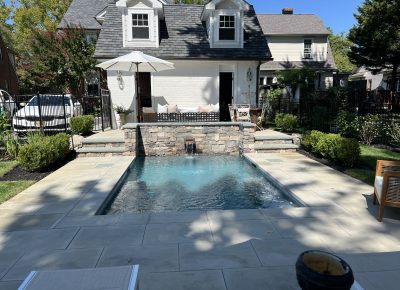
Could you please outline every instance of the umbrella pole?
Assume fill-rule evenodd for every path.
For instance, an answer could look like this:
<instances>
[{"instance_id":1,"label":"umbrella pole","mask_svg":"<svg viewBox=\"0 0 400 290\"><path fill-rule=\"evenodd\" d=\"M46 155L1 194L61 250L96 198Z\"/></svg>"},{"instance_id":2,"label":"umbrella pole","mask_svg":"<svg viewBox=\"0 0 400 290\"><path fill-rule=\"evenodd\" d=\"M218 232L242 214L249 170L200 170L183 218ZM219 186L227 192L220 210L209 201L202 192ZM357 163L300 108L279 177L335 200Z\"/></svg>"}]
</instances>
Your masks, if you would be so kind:
<instances>
[{"instance_id":1,"label":"umbrella pole","mask_svg":"<svg viewBox=\"0 0 400 290\"><path fill-rule=\"evenodd\" d=\"M141 106L139 91L139 63L136 63L136 96L137 116L137 120L140 124L141 121L140 116L140 104Z\"/></svg>"}]
</instances>

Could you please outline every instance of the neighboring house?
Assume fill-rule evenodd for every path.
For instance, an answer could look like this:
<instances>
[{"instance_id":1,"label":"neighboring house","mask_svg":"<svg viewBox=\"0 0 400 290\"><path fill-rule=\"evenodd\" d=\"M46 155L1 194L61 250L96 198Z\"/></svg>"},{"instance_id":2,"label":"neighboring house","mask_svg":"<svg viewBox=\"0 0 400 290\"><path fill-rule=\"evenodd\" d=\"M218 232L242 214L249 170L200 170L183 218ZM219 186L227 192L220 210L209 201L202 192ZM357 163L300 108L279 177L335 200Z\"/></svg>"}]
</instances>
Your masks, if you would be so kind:
<instances>
[{"instance_id":1,"label":"neighboring house","mask_svg":"<svg viewBox=\"0 0 400 290\"><path fill-rule=\"evenodd\" d=\"M363 66L357 69L349 78L350 85L357 94L359 106L367 107L377 107L400 110L400 75L398 71L393 96L392 92L392 70L384 70L378 73L374 73Z\"/></svg>"},{"instance_id":2,"label":"neighboring house","mask_svg":"<svg viewBox=\"0 0 400 290\"><path fill-rule=\"evenodd\" d=\"M164 0L124 0L116 1L74 0L64 18L62 23L71 23L78 24L88 29L100 30L95 56L101 62L137 50L173 62L176 69L157 73L141 73L140 80L142 102L143 106L157 108L158 104L174 104L188 108L208 104L220 104L221 120L229 120L228 103L250 103L256 105L258 90L257 78L260 65L271 58L270 52L253 7L243 0L214 0L206 5L176 5ZM113 103L136 110L134 77L131 73L108 71L107 77Z\"/></svg>"},{"instance_id":3,"label":"neighboring house","mask_svg":"<svg viewBox=\"0 0 400 290\"><path fill-rule=\"evenodd\" d=\"M3 38L0 33L0 88L8 92L13 95L14 94L18 94L18 78L16 72L15 61L15 57L12 51L8 48L6 43L5 43Z\"/></svg>"},{"instance_id":4,"label":"neighboring house","mask_svg":"<svg viewBox=\"0 0 400 290\"><path fill-rule=\"evenodd\" d=\"M259 21L267 40L269 48L272 54L273 60L262 65L260 69L260 85L269 85L274 82L275 72L280 71L306 67L316 70L317 74L315 81L315 85L316 89L323 90L332 86L334 81L333 76L337 70L328 39L330 32L324 25L320 18L316 15L310 14L293 14L293 8L284 8L281 14L257 14Z\"/></svg>"}]
</instances>

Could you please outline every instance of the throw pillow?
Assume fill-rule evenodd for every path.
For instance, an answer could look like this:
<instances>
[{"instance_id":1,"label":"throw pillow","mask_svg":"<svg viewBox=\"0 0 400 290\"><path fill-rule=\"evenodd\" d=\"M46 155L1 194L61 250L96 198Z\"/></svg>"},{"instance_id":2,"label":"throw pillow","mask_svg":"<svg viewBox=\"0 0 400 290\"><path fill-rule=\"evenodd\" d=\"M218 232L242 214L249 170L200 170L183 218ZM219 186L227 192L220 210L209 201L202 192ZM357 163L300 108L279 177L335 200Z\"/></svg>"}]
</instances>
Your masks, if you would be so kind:
<instances>
[{"instance_id":1,"label":"throw pillow","mask_svg":"<svg viewBox=\"0 0 400 290\"><path fill-rule=\"evenodd\" d=\"M168 105L168 113L179 113L177 105Z\"/></svg>"},{"instance_id":2,"label":"throw pillow","mask_svg":"<svg viewBox=\"0 0 400 290\"><path fill-rule=\"evenodd\" d=\"M199 112L202 113L206 113L210 112L211 108L210 105L206 105L202 106L199 106Z\"/></svg>"},{"instance_id":3,"label":"throw pillow","mask_svg":"<svg viewBox=\"0 0 400 290\"><path fill-rule=\"evenodd\" d=\"M157 106L157 113L168 113L168 105L163 106L159 104Z\"/></svg>"}]
</instances>

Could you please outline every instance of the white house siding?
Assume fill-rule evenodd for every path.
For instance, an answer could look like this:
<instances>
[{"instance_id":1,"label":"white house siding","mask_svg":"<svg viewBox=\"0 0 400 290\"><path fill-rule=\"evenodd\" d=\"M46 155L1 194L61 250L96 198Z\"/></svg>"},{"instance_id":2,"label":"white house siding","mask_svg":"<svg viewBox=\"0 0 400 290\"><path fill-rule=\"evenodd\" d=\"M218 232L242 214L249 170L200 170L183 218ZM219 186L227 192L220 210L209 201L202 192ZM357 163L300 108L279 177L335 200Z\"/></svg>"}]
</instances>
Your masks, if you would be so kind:
<instances>
[{"instance_id":1,"label":"white house siding","mask_svg":"<svg viewBox=\"0 0 400 290\"><path fill-rule=\"evenodd\" d=\"M315 36L267 36L268 44L273 57L275 62L276 61L288 62L293 61L303 61L304 44L304 39L312 39L312 52L314 61L326 61L327 57L327 37Z\"/></svg>"},{"instance_id":2,"label":"white house siding","mask_svg":"<svg viewBox=\"0 0 400 290\"><path fill-rule=\"evenodd\" d=\"M156 73L152 73L152 85L153 107L156 108L158 103L163 104L176 104L183 107L195 107L201 105L219 103L219 72L232 72L234 76L233 85L234 103L250 103L255 104L256 100L257 69L258 61L214 61L196 60L178 61L172 60L176 69ZM135 93L135 83L133 74L123 73L122 77L124 85L122 89L119 86L116 72L108 71L108 85L111 92L113 105L122 105L136 111L136 103L134 99ZM247 74L249 67L252 73L252 81L248 83ZM133 113L129 121L134 118Z\"/></svg>"}]
</instances>

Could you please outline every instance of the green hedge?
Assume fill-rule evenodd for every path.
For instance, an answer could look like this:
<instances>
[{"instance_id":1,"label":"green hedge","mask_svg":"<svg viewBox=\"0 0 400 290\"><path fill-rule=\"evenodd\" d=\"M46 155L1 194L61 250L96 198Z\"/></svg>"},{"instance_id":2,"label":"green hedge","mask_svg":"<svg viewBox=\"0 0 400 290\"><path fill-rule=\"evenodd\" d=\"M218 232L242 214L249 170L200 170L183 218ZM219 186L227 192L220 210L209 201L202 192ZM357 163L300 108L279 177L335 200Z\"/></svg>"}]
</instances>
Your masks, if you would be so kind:
<instances>
[{"instance_id":1,"label":"green hedge","mask_svg":"<svg viewBox=\"0 0 400 290\"><path fill-rule=\"evenodd\" d=\"M61 133L53 136L44 136L40 134L36 134L28 136L28 140L27 144L21 146L19 152L17 159L19 163L22 167L28 171L38 171L42 170L56 162L60 160L64 159L70 150L69 136L65 133Z\"/></svg>"},{"instance_id":2,"label":"green hedge","mask_svg":"<svg viewBox=\"0 0 400 290\"><path fill-rule=\"evenodd\" d=\"M87 134L92 132L94 127L94 117L91 115L85 115L81 116L71 117L70 124L72 132L76 134Z\"/></svg>"},{"instance_id":3,"label":"green hedge","mask_svg":"<svg viewBox=\"0 0 400 290\"><path fill-rule=\"evenodd\" d=\"M275 118L275 125L283 131L286 132L294 132L298 125L298 117L291 114L278 113Z\"/></svg>"},{"instance_id":4,"label":"green hedge","mask_svg":"<svg viewBox=\"0 0 400 290\"><path fill-rule=\"evenodd\" d=\"M303 138L302 144L305 149L306 150L318 155L326 158L338 164L347 166L352 167L359 161L361 152L359 143L356 139L348 138L343 137L337 134L329 134L318 131L313 130L313 131L306 133Z\"/></svg>"}]
</instances>

